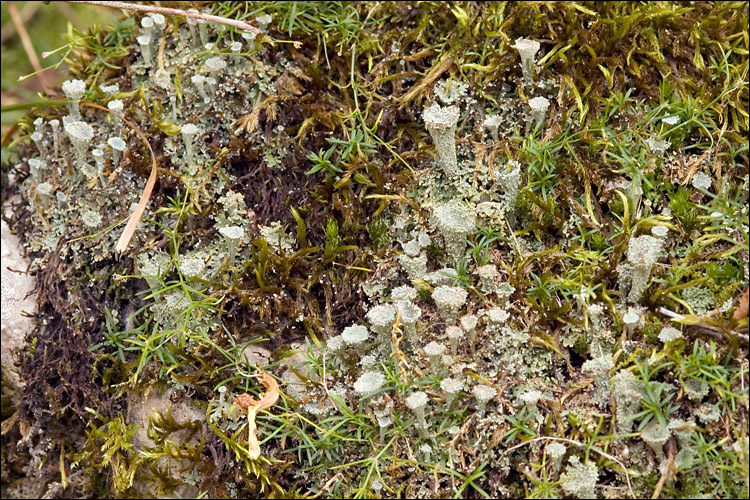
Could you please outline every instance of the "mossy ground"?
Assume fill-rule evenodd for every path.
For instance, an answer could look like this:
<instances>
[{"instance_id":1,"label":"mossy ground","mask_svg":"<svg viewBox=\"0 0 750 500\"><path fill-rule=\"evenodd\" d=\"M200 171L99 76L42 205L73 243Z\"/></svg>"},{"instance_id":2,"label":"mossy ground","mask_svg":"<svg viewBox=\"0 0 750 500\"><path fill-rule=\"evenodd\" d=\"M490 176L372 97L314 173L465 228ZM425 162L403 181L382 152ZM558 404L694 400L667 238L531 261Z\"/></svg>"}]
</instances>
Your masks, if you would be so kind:
<instances>
[{"instance_id":1,"label":"mossy ground","mask_svg":"<svg viewBox=\"0 0 750 500\"><path fill-rule=\"evenodd\" d=\"M741 2L578 3L194 2L196 9L262 24L268 37L249 42L234 28L213 24L190 28L182 17L169 17L149 70L137 43L142 15L122 19L112 28L70 36L70 75L86 82L85 101L104 106L115 97L125 102L125 127L99 108L81 105L81 115L103 135L121 132L128 145L118 172L108 158L102 178L81 175L70 150L53 159L50 127L44 155L31 139L36 117L61 120L69 111L61 92L25 116L3 152L3 202L17 192L23 197L10 224L25 240L38 281L39 324L22 359L26 389L15 407L3 394L2 486L18 493L32 477L54 496L94 497L159 495L377 497L537 497L748 496L748 320L733 314L748 283L748 6ZM414 285L422 314L416 326L418 343L409 342L399 321L373 345L336 351L330 346L344 328L364 320L372 305L396 303L390 292L400 285ZM430 295L439 284L462 286L470 297L459 313L480 315L477 346L463 345L437 369L420 348L431 341L444 342L447 324ZM460 178L446 179L440 171L421 111L433 101L455 102L462 111L456 135ZM248 458L246 421L231 402L238 393L264 390L250 375L259 367L280 380L282 399L258 418L263 456ZM452 263L431 215L437 204L455 199L469 204L479 220L462 259ZM144 134L156 156L159 176L144 219L126 253L114 254L118 232L148 178L152 157L135 130ZM668 228L662 257L650 272L645 292L634 298L636 261L627 255L632 242L657 227ZM230 64L207 101L189 76L209 74L203 63L218 55ZM534 84L523 84L515 39L540 40ZM431 275L410 281L399 257L411 240L418 240ZM383 372L385 382L374 395L358 396L351 386L366 371ZM425 434L404 400L417 389L429 395ZM174 411L142 417L138 401L167 393ZM543 126L532 124L526 102L537 95L552 101ZM194 161L187 157L179 125L198 124ZM470 391L479 382L498 391L482 413ZM505 178L520 164L520 194L511 198ZM448 376L465 384L454 401L440 387ZM667 325L679 327L682 337L666 342L659 335ZM497 138L481 125L490 115L500 116ZM495 265L495 282L478 279L477 268ZM29 158L48 158L48 170L32 173ZM243 230L239 244L221 236L228 226ZM245 358L248 346L265 346L260 357ZM37 188L46 181L57 195L45 198ZM622 320L629 311L640 319L633 328ZM565 444L563 455L553 458L552 442ZM209 48L193 41L205 27ZM114 96L99 88L118 83ZM207 419L191 419L196 407Z\"/></svg>"}]
</instances>

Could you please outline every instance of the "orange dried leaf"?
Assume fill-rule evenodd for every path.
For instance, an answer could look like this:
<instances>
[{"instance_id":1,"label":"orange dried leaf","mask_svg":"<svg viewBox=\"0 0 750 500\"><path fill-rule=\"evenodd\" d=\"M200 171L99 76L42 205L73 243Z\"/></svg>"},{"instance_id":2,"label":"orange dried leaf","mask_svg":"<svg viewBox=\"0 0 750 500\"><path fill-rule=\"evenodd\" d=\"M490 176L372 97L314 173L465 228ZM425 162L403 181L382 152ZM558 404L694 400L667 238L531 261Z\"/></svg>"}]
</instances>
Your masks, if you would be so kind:
<instances>
[{"instance_id":1,"label":"orange dried leaf","mask_svg":"<svg viewBox=\"0 0 750 500\"><path fill-rule=\"evenodd\" d=\"M259 400L247 393L240 394L234 399L233 403L247 413L248 423L248 446L250 458L254 460L260 457L260 448L257 436L257 426L255 420L258 411L272 407L279 398L278 385L273 377L262 371L259 372L260 379L266 390L262 398Z\"/></svg>"},{"instance_id":2,"label":"orange dried leaf","mask_svg":"<svg viewBox=\"0 0 750 500\"><path fill-rule=\"evenodd\" d=\"M750 312L750 288L747 288L740 299L740 303L738 307L735 311L733 315L733 319L738 321L739 320L748 317L748 313Z\"/></svg>"},{"instance_id":3,"label":"orange dried leaf","mask_svg":"<svg viewBox=\"0 0 750 500\"><path fill-rule=\"evenodd\" d=\"M278 384L274 378L266 373L261 371L260 373L261 383L266 387L266 391L260 402L260 409L266 409L272 407L277 401L279 397Z\"/></svg>"},{"instance_id":4,"label":"orange dried leaf","mask_svg":"<svg viewBox=\"0 0 750 500\"><path fill-rule=\"evenodd\" d=\"M247 393L244 393L237 396L233 402L237 406L245 412L247 412L250 407L258 406L259 401L257 400L251 395Z\"/></svg>"}]
</instances>

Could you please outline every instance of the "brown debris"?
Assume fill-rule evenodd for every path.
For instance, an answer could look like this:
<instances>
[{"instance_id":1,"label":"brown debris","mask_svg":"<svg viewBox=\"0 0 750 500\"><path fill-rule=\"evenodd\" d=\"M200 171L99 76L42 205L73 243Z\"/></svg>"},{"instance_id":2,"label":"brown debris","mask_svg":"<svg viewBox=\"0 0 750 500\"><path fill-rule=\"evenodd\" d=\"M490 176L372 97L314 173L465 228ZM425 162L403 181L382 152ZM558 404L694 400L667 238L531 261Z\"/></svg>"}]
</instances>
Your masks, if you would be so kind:
<instances>
[{"instance_id":1,"label":"brown debris","mask_svg":"<svg viewBox=\"0 0 750 500\"><path fill-rule=\"evenodd\" d=\"M252 395L245 393L238 395L235 399L233 403L247 413L249 438L248 439L249 457L254 460L260 457L260 448L257 436L257 426L255 420L257 413L261 410L270 408L277 402L279 395L278 388L278 384L273 377L262 371L259 372L261 383L266 387L266 391L260 400L256 400Z\"/></svg>"},{"instance_id":2,"label":"brown debris","mask_svg":"<svg viewBox=\"0 0 750 500\"><path fill-rule=\"evenodd\" d=\"M738 307L735 311L733 315L733 319L737 321L747 317L750 310L750 288L746 288L745 292L743 294L740 299L740 303Z\"/></svg>"}]
</instances>

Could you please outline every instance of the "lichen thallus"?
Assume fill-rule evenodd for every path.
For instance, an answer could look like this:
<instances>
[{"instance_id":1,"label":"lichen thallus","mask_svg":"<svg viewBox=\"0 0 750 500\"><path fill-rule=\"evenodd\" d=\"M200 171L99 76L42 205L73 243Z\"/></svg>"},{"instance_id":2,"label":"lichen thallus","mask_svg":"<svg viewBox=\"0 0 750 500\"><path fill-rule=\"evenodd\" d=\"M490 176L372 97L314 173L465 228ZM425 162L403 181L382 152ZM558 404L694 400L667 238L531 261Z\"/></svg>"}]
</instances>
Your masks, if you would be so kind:
<instances>
[{"instance_id":1,"label":"lichen thallus","mask_svg":"<svg viewBox=\"0 0 750 500\"><path fill-rule=\"evenodd\" d=\"M116 253L122 253L126 250L149 201L157 178L157 164L155 154L146 136L137 126L120 115L105 107L98 104L87 102L80 102L81 105L96 108L110 113L120 119L132 129L142 140L148 149L151 156L151 171L143 192L137 206L131 215L123 232L115 247Z\"/></svg>"}]
</instances>

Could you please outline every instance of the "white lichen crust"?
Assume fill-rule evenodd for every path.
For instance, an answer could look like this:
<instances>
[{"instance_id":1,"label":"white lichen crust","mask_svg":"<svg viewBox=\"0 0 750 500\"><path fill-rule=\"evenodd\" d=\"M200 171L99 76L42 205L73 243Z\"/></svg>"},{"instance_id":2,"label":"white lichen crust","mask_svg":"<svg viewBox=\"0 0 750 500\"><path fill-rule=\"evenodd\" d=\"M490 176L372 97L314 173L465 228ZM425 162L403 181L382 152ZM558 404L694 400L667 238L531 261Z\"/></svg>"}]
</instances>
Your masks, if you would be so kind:
<instances>
[{"instance_id":1,"label":"white lichen crust","mask_svg":"<svg viewBox=\"0 0 750 500\"><path fill-rule=\"evenodd\" d=\"M25 385L19 373L20 369L20 355L23 353L27 335L31 335L35 327L34 318L37 308L35 289L36 279L32 274L13 271L27 269L31 262L23 255L22 244L19 238L11 233L10 229L4 218L1 223L0 254L2 262L0 275L2 279L0 316L2 325L0 346L2 353L3 375L3 386L7 378L9 386L14 389L20 389ZM12 394L12 399L16 400L16 395ZM5 388L3 398L5 398Z\"/></svg>"}]
</instances>

